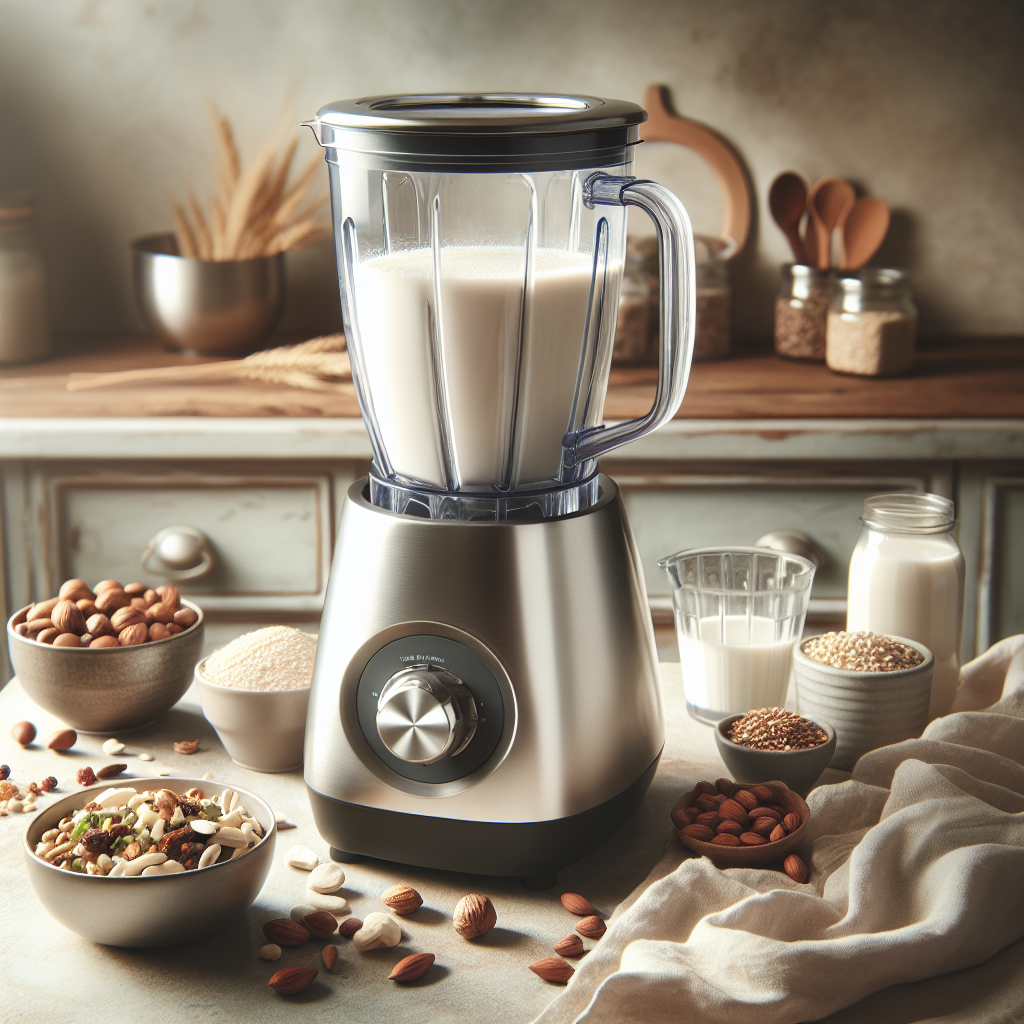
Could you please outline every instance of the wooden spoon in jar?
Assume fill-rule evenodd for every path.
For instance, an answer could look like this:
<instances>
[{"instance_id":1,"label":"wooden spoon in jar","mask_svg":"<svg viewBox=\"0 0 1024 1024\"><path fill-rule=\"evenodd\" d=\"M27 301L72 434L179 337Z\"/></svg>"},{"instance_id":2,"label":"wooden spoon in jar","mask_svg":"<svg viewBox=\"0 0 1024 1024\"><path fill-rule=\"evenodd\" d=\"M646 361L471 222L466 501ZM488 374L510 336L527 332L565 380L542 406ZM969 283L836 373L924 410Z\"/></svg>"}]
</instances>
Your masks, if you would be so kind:
<instances>
[{"instance_id":1,"label":"wooden spoon in jar","mask_svg":"<svg viewBox=\"0 0 1024 1024\"><path fill-rule=\"evenodd\" d=\"M807 209L807 188L802 178L794 172L783 172L775 179L771 186L768 198L770 211L777 225L782 231L788 241L796 263L800 264L808 262L810 257L805 250L799 234L799 226L801 218Z\"/></svg>"},{"instance_id":2,"label":"wooden spoon in jar","mask_svg":"<svg viewBox=\"0 0 1024 1024\"><path fill-rule=\"evenodd\" d=\"M826 178L818 181L808 194L807 207L815 227L814 235L816 242L816 265L823 270L828 269L831 259L831 238L835 229L843 229L847 218L856 201L856 195L851 185L842 179L834 178Z\"/></svg>"},{"instance_id":3,"label":"wooden spoon in jar","mask_svg":"<svg viewBox=\"0 0 1024 1024\"><path fill-rule=\"evenodd\" d=\"M860 269L874 256L884 239L890 225L890 212L888 206L881 200L871 197L860 197L848 215L841 237L840 269L846 271L855 271Z\"/></svg>"}]
</instances>

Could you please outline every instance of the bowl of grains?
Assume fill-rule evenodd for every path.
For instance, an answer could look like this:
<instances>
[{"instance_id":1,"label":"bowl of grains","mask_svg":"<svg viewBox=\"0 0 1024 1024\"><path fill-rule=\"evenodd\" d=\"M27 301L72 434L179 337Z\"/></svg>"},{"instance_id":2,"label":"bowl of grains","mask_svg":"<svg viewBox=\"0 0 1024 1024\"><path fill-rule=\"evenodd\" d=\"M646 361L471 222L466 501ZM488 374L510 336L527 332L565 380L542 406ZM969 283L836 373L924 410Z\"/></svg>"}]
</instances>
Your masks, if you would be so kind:
<instances>
[{"instance_id":1,"label":"bowl of grains","mask_svg":"<svg viewBox=\"0 0 1024 1024\"><path fill-rule=\"evenodd\" d=\"M780 780L795 792L805 795L831 761L837 740L836 730L824 721L811 721L793 712L776 707L752 709L745 714L729 716L718 723L715 738L719 753L728 768L738 782L756 783L766 779Z\"/></svg>"},{"instance_id":2,"label":"bowl of grains","mask_svg":"<svg viewBox=\"0 0 1024 1024\"><path fill-rule=\"evenodd\" d=\"M859 757L868 751L919 736L927 724L934 659L928 648L911 639L867 632L834 632L806 639L794 651L794 670L799 711L815 720L826 720L835 727L839 737L830 766L850 771Z\"/></svg>"},{"instance_id":3,"label":"bowl of grains","mask_svg":"<svg viewBox=\"0 0 1024 1024\"><path fill-rule=\"evenodd\" d=\"M276 835L275 813L264 800L252 793L205 779L166 778L95 787L60 799L34 817L24 835L24 858L29 880L44 908L64 927L100 944L123 947L157 947L193 941L224 927L254 902L272 867Z\"/></svg>"},{"instance_id":4,"label":"bowl of grains","mask_svg":"<svg viewBox=\"0 0 1024 1024\"><path fill-rule=\"evenodd\" d=\"M295 771L302 767L306 716L317 643L316 637L289 626L272 626L243 635L209 656L196 666L195 677L200 693L204 713L235 763L250 770L267 773Z\"/></svg>"},{"instance_id":5,"label":"bowl of grains","mask_svg":"<svg viewBox=\"0 0 1024 1024\"><path fill-rule=\"evenodd\" d=\"M707 856L719 868L736 867L776 868L790 874L790 859L806 837L811 812L802 797L777 780L747 786L723 777L714 783L703 781L679 800L671 812L672 821L681 842L698 855ZM803 862L798 865L806 872Z\"/></svg>"}]
</instances>

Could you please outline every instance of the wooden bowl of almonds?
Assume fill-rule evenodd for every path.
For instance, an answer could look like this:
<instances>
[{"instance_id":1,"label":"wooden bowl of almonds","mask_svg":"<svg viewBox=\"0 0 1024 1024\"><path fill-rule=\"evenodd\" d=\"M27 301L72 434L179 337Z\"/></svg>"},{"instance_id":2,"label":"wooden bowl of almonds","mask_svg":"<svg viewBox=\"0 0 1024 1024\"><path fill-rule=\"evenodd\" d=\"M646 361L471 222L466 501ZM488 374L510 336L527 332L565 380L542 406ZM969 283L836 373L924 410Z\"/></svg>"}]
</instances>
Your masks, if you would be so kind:
<instances>
[{"instance_id":1,"label":"wooden bowl of almonds","mask_svg":"<svg viewBox=\"0 0 1024 1024\"><path fill-rule=\"evenodd\" d=\"M805 801L781 782L771 781L755 785L738 783L724 778L713 782L701 782L678 801L671 815L681 842L695 853L708 857L718 867L765 867L781 869L786 858L794 853L805 837L811 813Z\"/></svg>"}]
</instances>

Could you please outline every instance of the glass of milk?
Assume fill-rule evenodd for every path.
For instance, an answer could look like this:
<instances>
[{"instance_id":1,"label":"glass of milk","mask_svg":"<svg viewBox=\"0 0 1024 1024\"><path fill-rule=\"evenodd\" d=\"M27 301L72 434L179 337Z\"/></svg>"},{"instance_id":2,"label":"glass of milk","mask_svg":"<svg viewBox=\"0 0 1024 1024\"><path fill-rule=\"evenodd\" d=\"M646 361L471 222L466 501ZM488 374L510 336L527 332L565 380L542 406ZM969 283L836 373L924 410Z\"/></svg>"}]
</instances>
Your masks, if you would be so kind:
<instances>
[{"instance_id":1,"label":"glass of milk","mask_svg":"<svg viewBox=\"0 0 1024 1024\"><path fill-rule=\"evenodd\" d=\"M815 569L813 563L799 556L760 548L735 548L727 550L707 548L683 551L659 560L673 582L673 604L687 707L692 717L711 725L728 716L763 707L784 705L791 672L794 645L801 637Z\"/></svg>"}]
</instances>

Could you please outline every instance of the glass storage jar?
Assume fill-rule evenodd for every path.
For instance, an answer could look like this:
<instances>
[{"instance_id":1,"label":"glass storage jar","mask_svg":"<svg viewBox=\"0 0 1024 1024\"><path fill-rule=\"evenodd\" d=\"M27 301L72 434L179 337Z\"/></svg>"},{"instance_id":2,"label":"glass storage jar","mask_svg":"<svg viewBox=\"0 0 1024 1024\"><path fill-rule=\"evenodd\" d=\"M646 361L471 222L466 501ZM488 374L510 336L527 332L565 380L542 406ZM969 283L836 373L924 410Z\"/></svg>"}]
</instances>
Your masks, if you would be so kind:
<instances>
[{"instance_id":1,"label":"glass storage jar","mask_svg":"<svg viewBox=\"0 0 1024 1024\"><path fill-rule=\"evenodd\" d=\"M829 271L802 264L789 264L782 267L782 282L775 302L774 333L774 349L778 355L790 358L823 362L826 354L826 326L828 312L834 286L834 275Z\"/></svg>"},{"instance_id":2,"label":"glass storage jar","mask_svg":"<svg viewBox=\"0 0 1024 1024\"><path fill-rule=\"evenodd\" d=\"M0 198L0 366L43 359L49 353L49 336L45 300L45 271L36 236L36 209L31 197L26 192Z\"/></svg>"},{"instance_id":3,"label":"glass storage jar","mask_svg":"<svg viewBox=\"0 0 1024 1024\"><path fill-rule=\"evenodd\" d=\"M955 525L953 502L936 494L890 493L866 497L861 521L864 528L852 555L849 574L847 630L888 634L917 641L932 650L934 664L929 719L949 713L958 684L961 624L963 609L965 573L964 558L952 531Z\"/></svg>"},{"instance_id":4,"label":"glass storage jar","mask_svg":"<svg viewBox=\"0 0 1024 1024\"><path fill-rule=\"evenodd\" d=\"M694 361L723 359L729 356L731 348L731 326L730 317L731 291L728 273L728 261L737 249L732 240L697 235L695 239L696 269L696 301Z\"/></svg>"},{"instance_id":5,"label":"glass storage jar","mask_svg":"<svg viewBox=\"0 0 1024 1024\"><path fill-rule=\"evenodd\" d=\"M613 362L617 364L658 364L659 323L658 316L657 251L654 252L654 274L653 281L647 266L648 254L628 238L625 256L613 350Z\"/></svg>"},{"instance_id":6,"label":"glass storage jar","mask_svg":"<svg viewBox=\"0 0 1024 1024\"><path fill-rule=\"evenodd\" d=\"M841 277L829 309L827 325L826 360L829 369L843 373L873 376L893 375L904 372L913 365L918 312L911 297L908 271L896 268L864 268L857 275Z\"/></svg>"}]
</instances>

